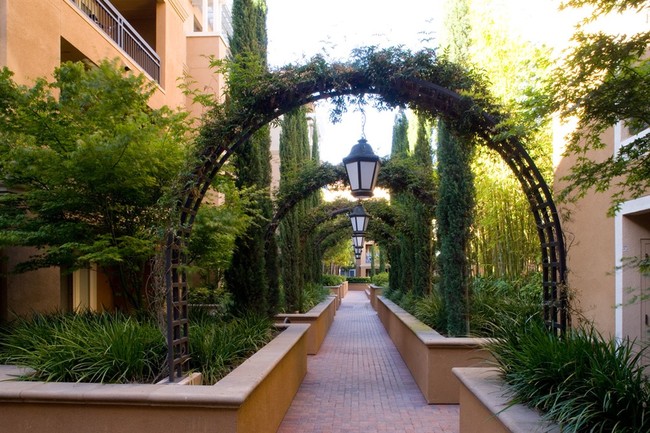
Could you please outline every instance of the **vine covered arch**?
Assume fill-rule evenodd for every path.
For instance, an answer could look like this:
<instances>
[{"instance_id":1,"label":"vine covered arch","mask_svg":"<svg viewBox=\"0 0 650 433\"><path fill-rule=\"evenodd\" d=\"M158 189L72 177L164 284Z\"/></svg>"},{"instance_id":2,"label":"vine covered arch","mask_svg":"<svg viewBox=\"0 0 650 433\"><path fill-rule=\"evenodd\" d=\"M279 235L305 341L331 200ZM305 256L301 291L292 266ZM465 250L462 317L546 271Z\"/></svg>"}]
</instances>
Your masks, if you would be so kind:
<instances>
[{"instance_id":1,"label":"vine covered arch","mask_svg":"<svg viewBox=\"0 0 650 433\"><path fill-rule=\"evenodd\" d=\"M435 54L433 50L414 52L397 48L378 50L373 47L355 50L349 63L327 63L323 57L316 57L302 66L288 66L272 72L256 71L244 86L238 85L237 95L224 104L216 106L206 119L199 141L199 161L186 179L178 203L178 221L168 234L166 248L168 331L170 381L182 375L183 366L188 359L187 285L181 269L183 262L183 246L189 237L199 207L215 176L227 160L255 131L295 108L324 99L331 99L335 106L333 118L342 113L349 98L372 98L377 108L409 107L445 121L453 135L491 147L509 166L520 183L529 203L536 222L542 256L543 296L543 315L548 328L560 332L567 327L566 254L560 220L550 189L522 143L524 139L500 127L507 117L491 99L481 80L470 71Z\"/></svg>"}]
</instances>

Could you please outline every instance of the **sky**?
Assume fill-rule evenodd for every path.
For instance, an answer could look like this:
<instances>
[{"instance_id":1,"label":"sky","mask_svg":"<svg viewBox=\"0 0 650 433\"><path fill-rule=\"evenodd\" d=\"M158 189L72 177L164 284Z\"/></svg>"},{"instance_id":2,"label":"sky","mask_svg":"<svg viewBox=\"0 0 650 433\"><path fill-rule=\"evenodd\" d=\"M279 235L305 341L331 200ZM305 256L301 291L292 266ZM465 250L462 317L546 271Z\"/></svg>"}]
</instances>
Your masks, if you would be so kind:
<instances>
[{"instance_id":1,"label":"sky","mask_svg":"<svg viewBox=\"0 0 650 433\"><path fill-rule=\"evenodd\" d=\"M271 68L292 64L304 64L317 53L332 61L347 61L354 48L373 46L384 48L402 46L413 51L439 47L445 12L445 0L267 0L268 61ZM562 0L478 0L471 5L478 11L484 9L510 28L513 34L535 43L558 47L565 46L574 30L574 25L585 13L569 9L559 13L558 6ZM329 119L329 104L324 100L317 104L316 113L321 159L337 165L347 154L363 133L377 155L386 157L390 152L395 113L390 111L378 112L369 106L365 106L365 128L358 107L350 107L340 123L332 124ZM611 32L618 33L631 25L628 16L606 18ZM637 16L640 26L647 26L647 17Z\"/></svg>"},{"instance_id":2,"label":"sky","mask_svg":"<svg viewBox=\"0 0 650 433\"><path fill-rule=\"evenodd\" d=\"M290 63L303 64L316 54L322 54L329 60L347 61L353 48L375 45L383 48L400 45L414 51L426 47L434 47L436 36L433 30L441 13L441 0L403 0L399 2L380 0L267 0L268 59L270 67L279 67ZM329 119L329 107L327 102L319 102L316 111L321 159L334 164L340 163L364 132L366 137L376 154L383 157L390 153L394 112L378 112L370 107L365 107L365 125L362 129L362 116L357 107L350 107L340 123L332 124Z\"/></svg>"}]
</instances>

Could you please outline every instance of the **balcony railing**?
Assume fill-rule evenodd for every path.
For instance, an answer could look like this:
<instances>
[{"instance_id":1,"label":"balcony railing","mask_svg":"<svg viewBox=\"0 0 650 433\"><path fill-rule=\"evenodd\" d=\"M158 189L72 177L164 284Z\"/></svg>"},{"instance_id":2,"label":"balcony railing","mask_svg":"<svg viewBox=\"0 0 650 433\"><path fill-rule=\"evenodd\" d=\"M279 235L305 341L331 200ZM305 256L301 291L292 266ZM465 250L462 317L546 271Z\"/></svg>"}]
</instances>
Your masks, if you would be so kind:
<instances>
[{"instance_id":1,"label":"balcony railing","mask_svg":"<svg viewBox=\"0 0 650 433\"><path fill-rule=\"evenodd\" d=\"M160 59L158 55L108 0L69 0L74 4L93 21L106 34L134 61L148 74L157 82L160 83Z\"/></svg>"}]
</instances>

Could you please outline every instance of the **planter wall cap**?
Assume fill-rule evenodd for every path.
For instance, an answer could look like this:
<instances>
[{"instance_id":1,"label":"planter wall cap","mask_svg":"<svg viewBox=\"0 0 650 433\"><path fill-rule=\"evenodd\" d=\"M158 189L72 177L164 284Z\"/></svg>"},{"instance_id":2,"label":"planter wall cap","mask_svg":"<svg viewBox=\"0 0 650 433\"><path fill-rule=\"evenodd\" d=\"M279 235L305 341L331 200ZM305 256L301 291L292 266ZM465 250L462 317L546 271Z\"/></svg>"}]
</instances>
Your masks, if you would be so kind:
<instances>
[{"instance_id":1,"label":"planter wall cap","mask_svg":"<svg viewBox=\"0 0 650 433\"><path fill-rule=\"evenodd\" d=\"M486 338L466 337L445 337L430 327L419 320L390 300L383 296L376 297L403 323L428 347L453 347L458 348L462 347L471 348L482 348L492 340Z\"/></svg>"},{"instance_id":2,"label":"planter wall cap","mask_svg":"<svg viewBox=\"0 0 650 433\"><path fill-rule=\"evenodd\" d=\"M509 400L507 387L501 379L499 370L495 368L474 368L470 367L460 368L452 368L453 373L464 386L507 428L513 433L561 433L561 429L556 425L543 420L537 411L519 404L508 407Z\"/></svg>"},{"instance_id":3,"label":"planter wall cap","mask_svg":"<svg viewBox=\"0 0 650 433\"><path fill-rule=\"evenodd\" d=\"M290 318L313 318L314 320L319 317L322 312L327 309L330 304L336 300L336 295L328 295L326 300L323 301L316 305L306 313L281 313L274 316L279 319Z\"/></svg>"}]
</instances>

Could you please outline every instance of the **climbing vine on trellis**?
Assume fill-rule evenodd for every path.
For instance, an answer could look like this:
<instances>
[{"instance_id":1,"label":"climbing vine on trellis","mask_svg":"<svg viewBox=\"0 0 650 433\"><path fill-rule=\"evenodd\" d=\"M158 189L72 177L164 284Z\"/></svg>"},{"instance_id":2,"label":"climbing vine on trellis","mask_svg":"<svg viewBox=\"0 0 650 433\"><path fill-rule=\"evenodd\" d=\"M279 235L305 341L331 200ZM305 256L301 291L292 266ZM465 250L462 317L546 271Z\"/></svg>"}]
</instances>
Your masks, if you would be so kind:
<instances>
[{"instance_id":1,"label":"climbing vine on trellis","mask_svg":"<svg viewBox=\"0 0 650 433\"><path fill-rule=\"evenodd\" d=\"M199 162L188 176L178 205L180 213L178 225L170 231L167 247L168 267L168 292L170 355L170 371L180 372L187 357L187 346L182 324L187 317L186 286L180 267L183 261L182 247L189 236L195 215L214 177L232 153L258 129L294 108L323 99L331 99L334 105L332 116L336 120L351 102L368 103L380 109L409 107L432 118L442 118L452 134L493 149L507 162L521 184L535 218L542 252L544 292L544 318L551 329L565 329L568 320L565 288L566 278L566 255L560 222L550 189L523 146L525 139L508 128L508 118L490 96L479 74L452 62L428 49L413 53L401 48L378 49L371 47L354 50L349 62L328 62L320 55L303 65L290 65L271 72L253 67L246 68L245 60L222 64L225 70L239 67L237 91L223 104L217 104L206 118L199 142Z\"/></svg>"}]
</instances>

